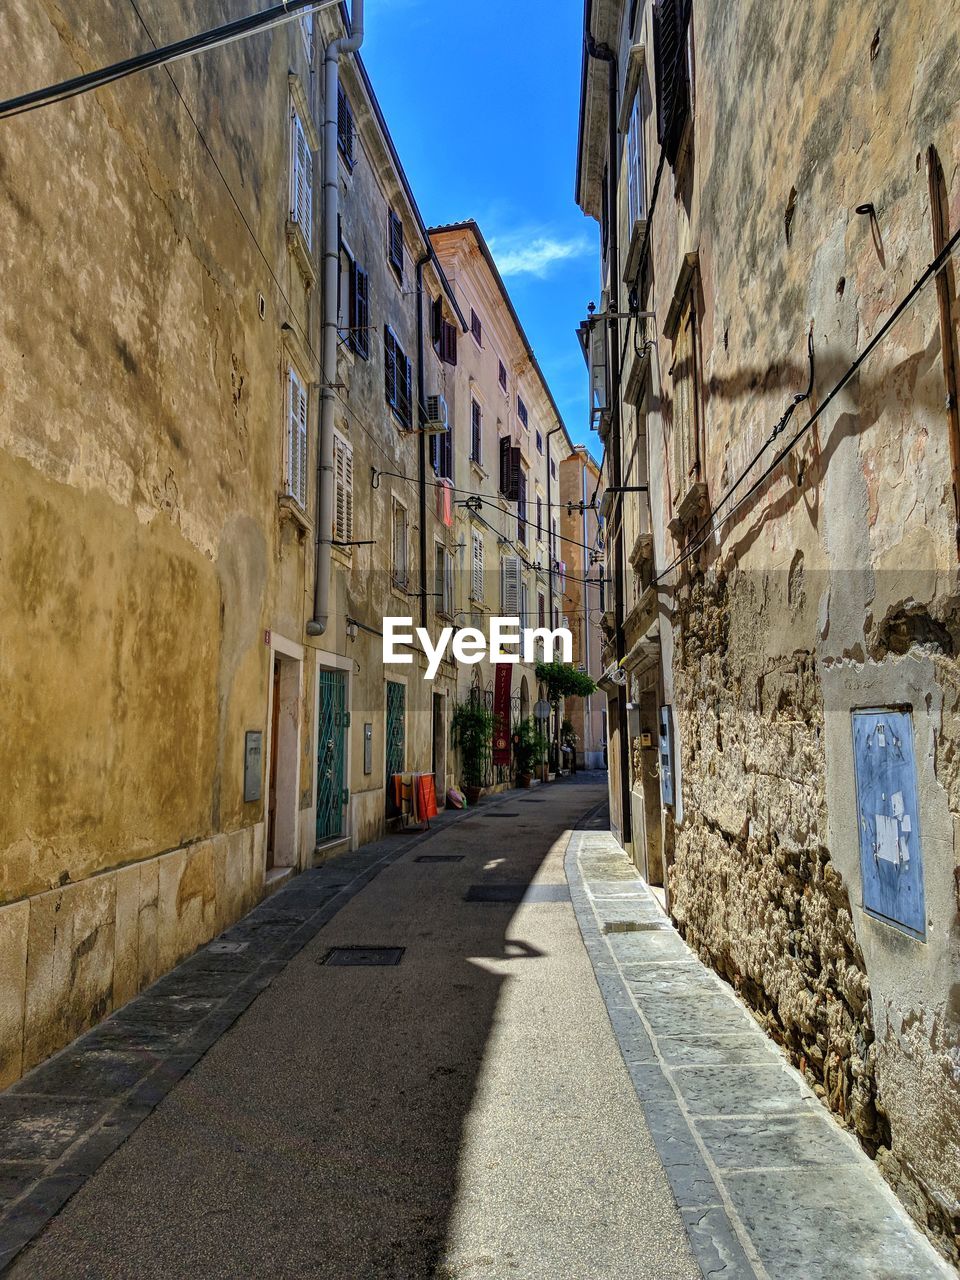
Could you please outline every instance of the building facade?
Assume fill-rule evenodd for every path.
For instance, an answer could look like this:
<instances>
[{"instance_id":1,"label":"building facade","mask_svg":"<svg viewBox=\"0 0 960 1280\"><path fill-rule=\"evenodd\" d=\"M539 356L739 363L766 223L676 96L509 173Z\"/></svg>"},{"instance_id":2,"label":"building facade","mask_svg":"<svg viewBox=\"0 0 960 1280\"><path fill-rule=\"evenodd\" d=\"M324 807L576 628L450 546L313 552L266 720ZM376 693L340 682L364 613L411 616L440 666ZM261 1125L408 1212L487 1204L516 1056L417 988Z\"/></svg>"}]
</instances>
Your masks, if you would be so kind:
<instances>
[{"instance_id":1,"label":"building facade","mask_svg":"<svg viewBox=\"0 0 960 1280\"><path fill-rule=\"evenodd\" d=\"M560 470L573 449L567 430L478 224L470 221L432 229L431 242L469 329L459 346L454 372L455 430L443 449L434 446L433 465L438 482L451 485L454 512L456 625L486 631L491 616L516 617L526 628L559 628L567 611L566 563L573 545L561 532ZM518 661L511 672L512 721L530 718L543 698L533 662ZM457 679L457 700L482 695L492 706L494 665L486 658L474 666L460 666ZM489 776L495 785L505 785L513 775L510 766Z\"/></svg>"},{"instance_id":2,"label":"building facade","mask_svg":"<svg viewBox=\"0 0 960 1280\"><path fill-rule=\"evenodd\" d=\"M953 260L929 270L960 224L960 136L953 64L960 30L960 6L812 4L801 29L790 10L698 0L586 0L577 202L601 225L603 292L582 334L591 365L594 420L604 442L609 591L605 668L613 825L652 884L665 879L670 909L689 943L733 983L825 1101L856 1133L921 1224L955 1260L960 1219L957 831L958 796L954 742L957 703L958 317ZM803 105L784 85L804 83Z\"/></svg>"},{"instance_id":3,"label":"building facade","mask_svg":"<svg viewBox=\"0 0 960 1280\"><path fill-rule=\"evenodd\" d=\"M577 445L559 465L560 524L567 567L564 592L564 613L573 641L573 663L597 682L602 674L604 637L601 624L605 608L605 589L603 567L603 522L597 507L597 496L601 486L601 469L586 447ZM605 767L606 731L606 696L599 692L583 698L571 699L565 713L575 736L576 765L581 768L600 769Z\"/></svg>"},{"instance_id":4,"label":"building facade","mask_svg":"<svg viewBox=\"0 0 960 1280\"><path fill-rule=\"evenodd\" d=\"M10 308L0 330L1 670L6 697L2 756L12 796L0 819L0 1085L6 1085L143 988L306 865L381 835L396 818L395 773L434 773L441 798L456 773L448 742L458 674L450 663L429 683L418 650L410 666L384 667L380 633L384 615L408 616L435 636L452 612L444 565L459 553L455 523L437 490L431 443L455 418L451 352L468 328L429 237L358 51L344 47L334 82L324 64L352 31L341 7L93 93L4 123L0 143L0 229L11 297L44 299L30 314ZM73 48L103 66L143 46L144 28L91 0L57 21L21 2L4 10L7 47L25 89L76 73ZM194 33L196 16L150 2L139 7L150 38L160 45ZM245 6L223 0L215 20L241 17Z\"/></svg>"}]
</instances>

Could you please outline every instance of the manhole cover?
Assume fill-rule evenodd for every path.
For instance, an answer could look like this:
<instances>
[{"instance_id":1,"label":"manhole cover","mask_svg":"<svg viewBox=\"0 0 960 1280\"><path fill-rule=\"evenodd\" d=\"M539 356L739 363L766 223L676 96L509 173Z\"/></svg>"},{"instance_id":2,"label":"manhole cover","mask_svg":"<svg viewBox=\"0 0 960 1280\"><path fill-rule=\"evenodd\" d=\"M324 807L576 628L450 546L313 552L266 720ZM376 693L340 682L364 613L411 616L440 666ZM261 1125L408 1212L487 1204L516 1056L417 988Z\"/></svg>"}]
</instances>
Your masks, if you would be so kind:
<instances>
[{"instance_id":1,"label":"manhole cover","mask_svg":"<svg viewBox=\"0 0 960 1280\"><path fill-rule=\"evenodd\" d=\"M467 902L528 903L566 902L570 899L568 886L562 885L487 884L489 885L474 885L469 888L464 898Z\"/></svg>"},{"instance_id":2,"label":"manhole cover","mask_svg":"<svg viewBox=\"0 0 960 1280\"><path fill-rule=\"evenodd\" d=\"M389 966L398 965L405 951L404 947L376 947L349 946L332 948L320 963L332 966Z\"/></svg>"},{"instance_id":3,"label":"manhole cover","mask_svg":"<svg viewBox=\"0 0 960 1280\"><path fill-rule=\"evenodd\" d=\"M210 943L206 951L211 954L238 954L248 949L249 943L245 942L224 940Z\"/></svg>"},{"instance_id":4,"label":"manhole cover","mask_svg":"<svg viewBox=\"0 0 960 1280\"><path fill-rule=\"evenodd\" d=\"M415 858L414 861L420 863L454 863L463 861L465 855L422 855Z\"/></svg>"}]
</instances>

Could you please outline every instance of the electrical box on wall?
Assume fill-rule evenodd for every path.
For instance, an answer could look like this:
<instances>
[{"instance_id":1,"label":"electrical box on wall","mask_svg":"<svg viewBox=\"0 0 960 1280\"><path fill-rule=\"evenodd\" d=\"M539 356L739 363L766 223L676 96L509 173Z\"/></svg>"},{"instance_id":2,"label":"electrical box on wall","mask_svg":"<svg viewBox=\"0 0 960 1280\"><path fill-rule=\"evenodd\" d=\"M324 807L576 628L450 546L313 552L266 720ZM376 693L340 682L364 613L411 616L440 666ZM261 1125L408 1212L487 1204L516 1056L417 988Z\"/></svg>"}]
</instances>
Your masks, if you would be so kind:
<instances>
[{"instance_id":1,"label":"electrical box on wall","mask_svg":"<svg viewBox=\"0 0 960 1280\"><path fill-rule=\"evenodd\" d=\"M672 807L674 803L673 750L673 727L671 706L665 705L660 707L659 732L659 766L661 797L663 807Z\"/></svg>"},{"instance_id":2,"label":"electrical box on wall","mask_svg":"<svg viewBox=\"0 0 960 1280\"><path fill-rule=\"evenodd\" d=\"M917 782L911 711L902 709L885 708L852 711L852 722L863 907L869 913L906 932L924 938L926 928Z\"/></svg>"}]
</instances>

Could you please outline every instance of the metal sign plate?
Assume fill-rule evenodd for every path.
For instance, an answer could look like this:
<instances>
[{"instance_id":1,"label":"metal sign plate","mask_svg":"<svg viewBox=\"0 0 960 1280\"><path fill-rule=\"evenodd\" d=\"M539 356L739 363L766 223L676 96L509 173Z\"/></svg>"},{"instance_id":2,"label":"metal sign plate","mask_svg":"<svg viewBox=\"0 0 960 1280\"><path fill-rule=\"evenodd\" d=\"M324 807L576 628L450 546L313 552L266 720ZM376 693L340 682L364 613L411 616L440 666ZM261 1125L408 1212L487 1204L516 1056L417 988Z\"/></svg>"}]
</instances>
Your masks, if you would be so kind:
<instances>
[{"instance_id":1,"label":"metal sign plate","mask_svg":"<svg viewBox=\"0 0 960 1280\"><path fill-rule=\"evenodd\" d=\"M244 780L244 803L259 801L262 795L262 731L247 731L245 735Z\"/></svg>"}]
</instances>

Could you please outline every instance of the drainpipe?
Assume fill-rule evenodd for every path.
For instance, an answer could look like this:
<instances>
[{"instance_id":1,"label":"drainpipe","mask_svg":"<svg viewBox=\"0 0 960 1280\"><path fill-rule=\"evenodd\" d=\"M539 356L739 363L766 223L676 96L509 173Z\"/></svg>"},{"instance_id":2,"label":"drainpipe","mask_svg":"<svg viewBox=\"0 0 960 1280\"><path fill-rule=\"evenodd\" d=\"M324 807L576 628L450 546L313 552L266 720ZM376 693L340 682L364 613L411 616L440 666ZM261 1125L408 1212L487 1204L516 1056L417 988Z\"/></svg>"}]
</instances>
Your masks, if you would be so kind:
<instances>
[{"instance_id":1,"label":"drainpipe","mask_svg":"<svg viewBox=\"0 0 960 1280\"><path fill-rule=\"evenodd\" d=\"M590 618L589 582L590 574L590 553L586 551L584 560L583 589L584 617L583 626L585 671L589 675L591 671ZM585 457L581 470L581 541L584 547L588 546L587 466ZM592 695L588 695L585 700L585 710L584 733L585 739L592 738ZM586 740L584 746L584 767L586 767Z\"/></svg>"},{"instance_id":2,"label":"drainpipe","mask_svg":"<svg viewBox=\"0 0 960 1280\"><path fill-rule=\"evenodd\" d=\"M313 616L306 626L307 635L323 636L328 626L331 571L331 552L334 497L334 435L335 385L337 377L338 319L337 311L340 258L339 233L339 167L337 134L338 120L339 63L342 55L359 51L364 39L364 0L353 0L349 36L332 41L326 48L324 63L323 192L321 402L317 479L317 525Z\"/></svg>"},{"instance_id":3,"label":"drainpipe","mask_svg":"<svg viewBox=\"0 0 960 1280\"><path fill-rule=\"evenodd\" d=\"M586 35L587 52L592 57L608 64L608 114L609 142L608 179L610 294L615 313L620 312L620 282L618 201L620 158L618 123L618 64L616 56L608 46L598 44L588 29ZM611 407L611 429L608 454L611 460L611 476L614 489L622 489L622 462L620 376L620 321L616 316L608 322L608 336ZM628 760L627 689L619 685L617 695L617 718L620 747L620 768L619 785L621 805L621 841L626 846L632 839L631 805ZM614 569L613 574L615 633L615 650L618 666L625 655L623 623L625 614L623 590L624 562L622 509L623 496L621 492L617 512L618 524L614 541Z\"/></svg>"},{"instance_id":4,"label":"drainpipe","mask_svg":"<svg viewBox=\"0 0 960 1280\"><path fill-rule=\"evenodd\" d=\"M418 428L418 475L420 524L419 543L421 570L420 610L421 626L427 629L427 589L428 573L427 562L426 441L421 420L421 408L425 403L425 388L424 347L423 268L433 255L429 250L416 263L417 329L417 412L414 418Z\"/></svg>"}]
</instances>

